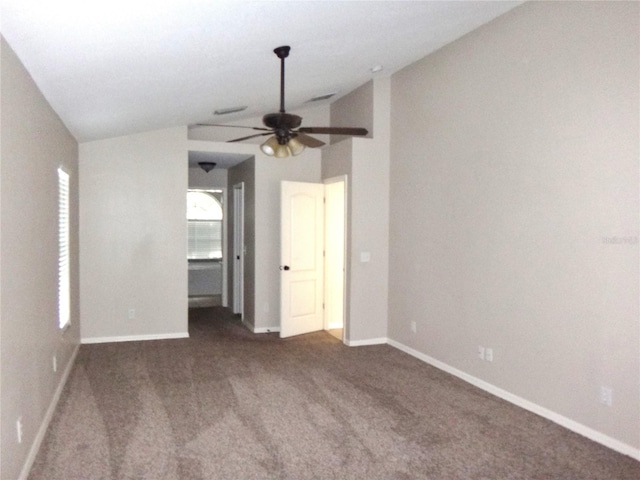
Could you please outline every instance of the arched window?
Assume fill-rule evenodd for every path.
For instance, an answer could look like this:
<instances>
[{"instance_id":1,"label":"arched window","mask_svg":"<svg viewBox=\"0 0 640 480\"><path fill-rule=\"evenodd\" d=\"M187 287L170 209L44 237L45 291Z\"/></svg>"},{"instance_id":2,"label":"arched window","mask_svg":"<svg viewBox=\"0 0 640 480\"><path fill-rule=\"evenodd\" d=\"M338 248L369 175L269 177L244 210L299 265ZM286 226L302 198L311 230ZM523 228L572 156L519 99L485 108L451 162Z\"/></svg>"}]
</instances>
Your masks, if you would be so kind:
<instances>
[{"instance_id":1,"label":"arched window","mask_svg":"<svg viewBox=\"0 0 640 480\"><path fill-rule=\"evenodd\" d=\"M223 214L221 202L216 197L220 195L213 192L194 190L190 190L187 194L188 247L188 260L199 260L222 259L222 222Z\"/></svg>"}]
</instances>

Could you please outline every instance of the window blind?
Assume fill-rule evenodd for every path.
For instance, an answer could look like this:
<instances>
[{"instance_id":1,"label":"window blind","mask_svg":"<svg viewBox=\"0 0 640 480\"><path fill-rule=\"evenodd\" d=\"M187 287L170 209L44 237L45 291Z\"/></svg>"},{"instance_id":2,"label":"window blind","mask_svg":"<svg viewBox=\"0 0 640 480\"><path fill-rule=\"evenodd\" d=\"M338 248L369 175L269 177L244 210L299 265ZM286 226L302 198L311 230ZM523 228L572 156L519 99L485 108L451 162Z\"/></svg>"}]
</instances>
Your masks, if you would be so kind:
<instances>
[{"instance_id":1,"label":"window blind","mask_svg":"<svg viewBox=\"0 0 640 480\"><path fill-rule=\"evenodd\" d=\"M69 175L61 169L58 169L58 238L59 244L58 277L58 309L59 327L64 329L70 322L70 263L69 259L70 255L69 248L70 227L69 204Z\"/></svg>"},{"instance_id":2,"label":"window blind","mask_svg":"<svg viewBox=\"0 0 640 480\"><path fill-rule=\"evenodd\" d=\"M188 259L196 260L200 259L217 259L222 258L222 220L188 220Z\"/></svg>"}]
</instances>

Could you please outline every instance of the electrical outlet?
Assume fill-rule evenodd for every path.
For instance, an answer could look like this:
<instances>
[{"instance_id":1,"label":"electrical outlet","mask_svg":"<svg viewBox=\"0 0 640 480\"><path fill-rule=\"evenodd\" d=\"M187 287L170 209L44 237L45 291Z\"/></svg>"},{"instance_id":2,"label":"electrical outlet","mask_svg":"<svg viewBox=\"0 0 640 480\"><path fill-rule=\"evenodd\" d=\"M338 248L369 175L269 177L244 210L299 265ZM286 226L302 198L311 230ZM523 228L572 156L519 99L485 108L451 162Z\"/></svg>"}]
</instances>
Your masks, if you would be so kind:
<instances>
[{"instance_id":1,"label":"electrical outlet","mask_svg":"<svg viewBox=\"0 0 640 480\"><path fill-rule=\"evenodd\" d=\"M56 373L57 371L57 359L56 355L54 355L52 360L52 364L53 372Z\"/></svg>"},{"instance_id":2,"label":"electrical outlet","mask_svg":"<svg viewBox=\"0 0 640 480\"><path fill-rule=\"evenodd\" d=\"M609 387L604 386L600 386L600 403L609 407L611 407L613 402L613 389Z\"/></svg>"},{"instance_id":3,"label":"electrical outlet","mask_svg":"<svg viewBox=\"0 0 640 480\"><path fill-rule=\"evenodd\" d=\"M481 360L485 360L485 348L482 346L478 346L478 358Z\"/></svg>"},{"instance_id":4,"label":"electrical outlet","mask_svg":"<svg viewBox=\"0 0 640 480\"><path fill-rule=\"evenodd\" d=\"M412 321L411 324L411 331L414 333L418 332L417 331L417 323L414 321Z\"/></svg>"},{"instance_id":5,"label":"electrical outlet","mask_svg":"<svg viewBox=\"0 0 640 480\"><path fill-rule=\"evenodd\" d=\"M485 351L485 360L489 362L493 362L493 349L491 348L486 348Z\"/></svg>"},{"instance_id":6,"label":"electrical outlet","mask_svg":"<svg viewBox=\"0 0 640 480\"><path fill-rule=\"evenodd\" d=\"M128 310L128 319L131 320L135 319L136 315L136 312L134 308Z\"/></svg>"},{"instance_id":7,"label":"electrical outlet","mask_svg":"<svg viewBox=\"0 0 640 480\"><path fill-rule=\"evenodd\" d=\"M22 443L23 429L22 421L22 417L19 417L16 422L17 441L20 445Z\"/></svg>"}]
</instances>

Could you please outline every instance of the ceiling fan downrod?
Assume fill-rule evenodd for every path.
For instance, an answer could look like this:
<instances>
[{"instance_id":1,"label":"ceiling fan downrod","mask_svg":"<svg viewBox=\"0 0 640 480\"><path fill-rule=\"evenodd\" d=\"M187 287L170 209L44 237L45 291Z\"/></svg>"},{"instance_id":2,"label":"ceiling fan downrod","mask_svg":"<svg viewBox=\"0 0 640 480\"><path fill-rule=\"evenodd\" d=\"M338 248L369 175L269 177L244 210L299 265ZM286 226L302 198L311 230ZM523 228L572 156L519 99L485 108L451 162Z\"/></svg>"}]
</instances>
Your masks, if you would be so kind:
<instances>
[{"instance_id":1,"label":"ceiling fan downrod","mask_svg":"<svg viewBox=\"0 0 640 480\"><path fill-rule=\"evenodd\" d=\"M280 97L280 113L285 113L285 58L288 57L290 50L290 46L281 46L274 49L274 53L280 58L281 62L281 74Z\"/></svg>"}]
</instances>

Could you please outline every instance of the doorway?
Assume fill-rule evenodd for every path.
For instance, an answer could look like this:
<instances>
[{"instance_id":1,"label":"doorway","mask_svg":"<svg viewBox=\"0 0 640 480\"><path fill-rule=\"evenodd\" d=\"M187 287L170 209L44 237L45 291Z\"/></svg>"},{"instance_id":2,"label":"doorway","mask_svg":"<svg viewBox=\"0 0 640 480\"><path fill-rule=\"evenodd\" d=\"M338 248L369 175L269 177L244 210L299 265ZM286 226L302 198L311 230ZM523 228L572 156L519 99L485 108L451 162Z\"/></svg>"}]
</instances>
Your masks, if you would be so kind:
<instances>
[{"instance_id":1,"label":"doorway","mask_svg":"<svg viewBox=\"0 0 640 480\"><path fill-rule=\"evenodd\" d=\"M325 290L324 294L325 306L324 329L337 338L344 342L345 293L346 277L345 261L346 255L346 178L342 176L325 180Z\"/></svg>"},{"instance_id":2,"label":"doorway","mask_svg":"<svg viewBox=\"0 0 640 480\"><path fill-rule=\"evenodd\" d=\"M346 175L326 180L324 184L296 182L282 182L281 203L281 263L280 267L281 303L280 336L285 337L322 330L329 331L343 341L345 337L346 273Z\"/></svg>"},{"instance_id":3,"label":"doorway","mask_svg":"<svg viewBox=\"0 0 640 480\"><path fill-rule=\"evenodd\" d=\"M188 244L187 254L188 266L188 291L190 308L209 307L224 304L224 279L223 268L224 254L223 227L224 215L223 211L224 199L224 191L220 190L189 189L187 193L187 210Z\"/></svg>"}]
</instances>

